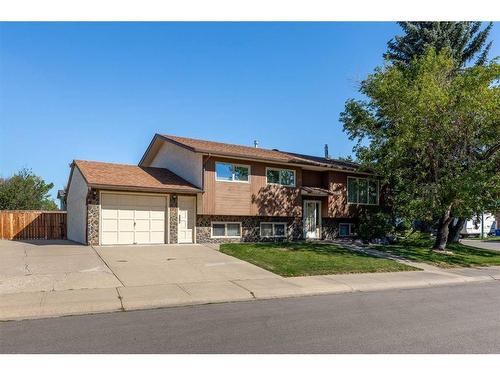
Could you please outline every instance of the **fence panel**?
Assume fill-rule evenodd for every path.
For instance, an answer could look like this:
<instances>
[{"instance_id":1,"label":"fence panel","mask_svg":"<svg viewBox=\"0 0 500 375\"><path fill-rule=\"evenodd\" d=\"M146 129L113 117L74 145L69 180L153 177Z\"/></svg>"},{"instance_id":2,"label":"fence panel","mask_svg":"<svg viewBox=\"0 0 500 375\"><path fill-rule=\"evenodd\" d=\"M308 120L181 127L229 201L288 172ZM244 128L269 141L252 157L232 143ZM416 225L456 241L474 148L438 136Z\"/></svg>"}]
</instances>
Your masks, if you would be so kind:
<instances>
[{"instance_id":1,"label":"fence panel","mask_svg":"<svg viewBox=\"0 0 500 375\"><path fill-rule=\"evenodd\" d=\"M5 210L0 212L0 239L15 240L46 239L65 239L66 235L67 215L65 211L9 211Z\"/></svg>"}]
</instances>

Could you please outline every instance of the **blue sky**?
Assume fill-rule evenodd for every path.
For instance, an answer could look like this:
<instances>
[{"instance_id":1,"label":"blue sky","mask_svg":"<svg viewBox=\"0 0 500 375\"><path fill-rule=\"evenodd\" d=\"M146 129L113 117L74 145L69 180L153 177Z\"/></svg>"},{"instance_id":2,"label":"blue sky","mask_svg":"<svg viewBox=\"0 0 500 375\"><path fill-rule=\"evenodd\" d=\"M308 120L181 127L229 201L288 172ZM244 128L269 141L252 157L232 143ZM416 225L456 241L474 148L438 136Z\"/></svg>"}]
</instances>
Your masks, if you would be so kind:
<instances>
[{"instance_id":1,"label":"blue sky","mask_svg":"<svg viewBox=\"0 0 500 375\"><path fill-rule=\"evenodd\" d=\"M155 132L249 145L257 138L263 147L320 155L326 142L333 156L350 155L352 147L338 120L346 99L357 96L358 83L382 61L387 41L401 31L396 23L0 23L0 175L6 177L25 166L55 184L53 194L67 183L70 161L81 159L137 164ZM498 40L499 30L495 27L491 39ZM491 56L500 54L495 44Z\"/></svg>"}]
</instances>

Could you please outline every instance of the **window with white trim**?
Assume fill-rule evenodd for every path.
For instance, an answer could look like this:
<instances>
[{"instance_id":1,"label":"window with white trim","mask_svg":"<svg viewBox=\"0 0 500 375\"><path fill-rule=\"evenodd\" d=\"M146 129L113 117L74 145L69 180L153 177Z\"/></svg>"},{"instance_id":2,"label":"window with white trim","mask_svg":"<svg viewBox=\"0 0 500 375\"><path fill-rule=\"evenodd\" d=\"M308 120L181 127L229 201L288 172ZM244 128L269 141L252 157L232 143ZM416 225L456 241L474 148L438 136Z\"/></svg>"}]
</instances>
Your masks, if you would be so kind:
<instances>
[{"instance_id":1,"label":"window with white trim","mask_svg":"<svg viewBox=\"0 0 500 375\"><path fill-rule=\"evenodd\" d=\"M379 181L374 179L352 177L348 177L347 184L347 195L348 203L362 204L367 205L379 205Z\"/></svg>"},{"instance_id":2,"label":"window with white trim","mask_svg":"<svg viewBox=\"0 0 500 375\"><path fill-rule=\"evenodd\" d=\"M353 224L351 223L340 223L339 226L339 236L341 237L345 237L352 236L353 234Z\"/></svg>"},{"instance_id":3,"label":"window with white trim","mask_svg":"<svg viewBox=\"0 0 500 375\"><path fill-rule=\"evenodd\" d=\"M260 237L274 237L278 238L282 237L286 237L287 229L286 223L265 222L261 222L260 225Z\"/></svg>"},{"instance_id":4,"label":"window with white trim","mask_svg":"<svg viewBox=\"0 0 500 375\"><path fill-rule=\"evenodd\" d=\"M248 183L250 174L250 166L230 163L217 162L215 163L216 177L216 181L237 182L243 182Z\"/></svg>"},{"instance_id":5,"label":"window with white trim","mask_svg":"<svg viewBox=\"0 0 500 375\"><path fill-rule=\"evenodd\" d=\"M294 170L274 168L266 168L266 174L267 184L273 184L291 187L295 187L295 172Z\"/></svg>"},{"instance_id":6,"label":"window with white trim","mask_svg":"<svg viewBox=\"0 0 500 375\"><path fill-rule=\"evenodd\" d=\"M214 238L237 238L241 237L241 223L237 222L212 222L211 237Z\"/></svg>"}]
</instances>

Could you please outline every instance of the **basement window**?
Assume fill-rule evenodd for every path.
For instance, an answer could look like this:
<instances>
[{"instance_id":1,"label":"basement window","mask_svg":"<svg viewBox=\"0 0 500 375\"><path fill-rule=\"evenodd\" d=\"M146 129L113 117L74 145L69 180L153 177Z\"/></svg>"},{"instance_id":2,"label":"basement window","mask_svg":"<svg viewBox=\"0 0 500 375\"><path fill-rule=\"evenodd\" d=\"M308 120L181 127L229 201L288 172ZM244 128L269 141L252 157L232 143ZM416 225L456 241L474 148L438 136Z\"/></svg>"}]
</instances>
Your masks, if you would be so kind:
<instances>
[{"instance_id":1,"label":"basement window","mask_svg":"<svg viewBox=\"0 0 500 375\"><path fill-rule=\"evenodd\" d=\"M348 237L353 235L353 224L351 223L340 223L339 226L339 237Z\"/></svg>"},{"instance_id":2,"label":"basement window","mask_svg":"<svg viewBox=\"0 0 500 375\"><path fill-rule=\"evenodd\" d=\"M212 222L211 238L241 238L241 223L237 222Z\"/></svg>"},{"instance_id":3,"label":"basement window","mask_svg":"<svg viewBox=\"0 0 500 375\"><path fill-rule=\"evenodd\" d=\"M277 223L267 222L264 222L260 223L260 237L267 238L275 237L276 238L285 237L287 232L286 227L286 223Z\"/></svg>"}]
</instances>

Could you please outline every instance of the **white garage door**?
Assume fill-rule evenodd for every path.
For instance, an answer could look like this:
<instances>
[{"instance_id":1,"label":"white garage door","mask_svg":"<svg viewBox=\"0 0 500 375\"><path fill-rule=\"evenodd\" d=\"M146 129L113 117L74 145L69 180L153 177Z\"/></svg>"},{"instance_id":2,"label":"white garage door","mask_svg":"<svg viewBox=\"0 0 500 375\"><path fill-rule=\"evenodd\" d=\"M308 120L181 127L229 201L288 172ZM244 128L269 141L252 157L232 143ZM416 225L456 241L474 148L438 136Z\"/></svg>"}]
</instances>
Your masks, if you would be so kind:
<instances>
[{"instance_id":1,"label":"white garage door","mask_svg":"<svg viewBox=\"0 0 500 375\"><path fill-rule=\"evenodd\" d=\"M165 218L166 196L145 195L115 194L103 193L101 197L101 244L105 245L116 244L154 244L165 243Z\"/></svg>"}]
</instances>

